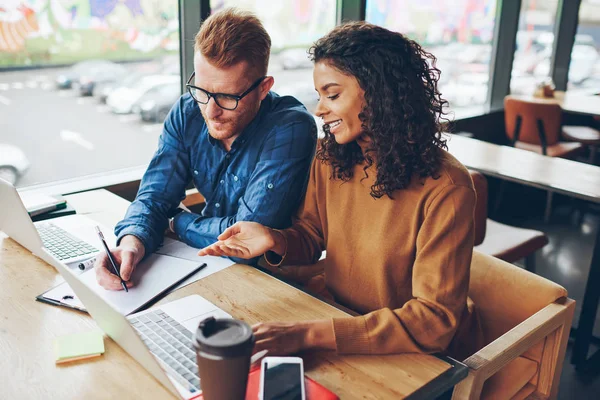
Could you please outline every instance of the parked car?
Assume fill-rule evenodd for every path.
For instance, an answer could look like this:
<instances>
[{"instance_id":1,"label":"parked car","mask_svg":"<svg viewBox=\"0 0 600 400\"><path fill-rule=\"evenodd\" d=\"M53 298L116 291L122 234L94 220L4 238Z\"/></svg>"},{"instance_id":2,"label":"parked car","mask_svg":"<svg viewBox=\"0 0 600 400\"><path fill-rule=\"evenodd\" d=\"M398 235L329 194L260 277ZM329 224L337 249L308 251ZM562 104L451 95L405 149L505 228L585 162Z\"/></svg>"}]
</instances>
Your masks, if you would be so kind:
<instances>
[{"instance_id":1,"label":"parked car","mask_svg":"<svg viewBox=\"0 0 600 400\"><path fill-rule=\"evenodd\" d=\"M16 185L21 176L23 176L30 166L30 163L21 149L13 145L5 144L0 144L0 177L14 185Z\"/></svg>"},{"instance_id":2,"label":"parked car","mask_svg":"<svg viewBox=\"0 0 600 400\"><path fill-rule=\"evenodd\" d=\"M175 102L178 100L181 95L181 87L180 83L167 83L169 84L160 85L150 90L137 101L132 108L134 113L135 112L139 113L143 121L161 123L164 121Z\"/></svg>"},{"instance_id":3,"label":"parked car","mask_svg":"<svg viewBox=\"0 0 600 400\"><path fill-rule=\"evenodd\" d=\"M69 68L64 71L60 72L55 78L55 84L58 89L70 89L73 83L79 80L79 77L95 65L102 62L102 60L88 60L77 63L73 65Z\"/></svg>"},{"instance_id":4,"label":"parked car","mask_svg":"<svg viewBox=\"0 0 600 400\"><path fill-rule=\"evenodd\" d=\"M106 103L108 96L115 90L122 87L131 87L135 85L141 79L150 74L143 72L134 72L127 75L118 81L107 82L96 84L94 91L94 96L97 97L100 103Z\"/></svg>"},{"instance_id":5,"label":"parked car","mask_svg":"<svg viewBox=\"0 0 600 400\"><path fill-rule=\"evenodd\" d=\"M297 69L312 68L313 64L309 57L306 49L300 48L290 48L292 49L287 49L281 52L278 56L282 66L284 70L293 69Z\"/></svg>"},{"instance_id":6,"label":"parked car","mask_svg":"<svg viewBox=\"0 0 600 400\"><path fill-rule=\"evenodd\" d=\"M124 66L108 61L102 61L91 66L86 71L82 72L79 78L72 86L81 96L92 96L96 85L104 84L112 82L116 82L124 78L129 72Z\"/></svg>"},{"instance_id":7,"label":"parked car","mask_svg":"<svg viewBox=\"0 0 600 400\"><path fill-rule=\"evenodd\" d=\"M121 87L113 91L107 98L107 105L110 107L111 111L117 114L130 114L133 110L133 105L145 95L149 91L158 86L173 83L180 84L180 77L176 75L152 75L144 77L133 86L129 87Z\"/></svg>"},{"instance_id":8,"label":"parked car","mask_svg":"<svg viewBox=\"0 0 600 400\"><path fill-rule=\"evenodd\" d=\"M465 73L452 80L440 87L442 97L449 101L451 108L468 107L484 104L486 100L488 89L489 75L485 73Z\"/></svg>"},{"instance_id":9,"label":"parked car","mask_svg":"<svg viewBox=\"0 0 600 400\"><path fill-rule=\"evenodd\" d=\"M105 103L108 96L111 92L120 87L131 87L136 85L143 77L151 75L180 75L180 67L177 56L166 56L159 59L133 66L128 74L118 81L106 82L97 84L94 90L94 96L97 97L100 103Z\"/></svg>"}]
</instances>

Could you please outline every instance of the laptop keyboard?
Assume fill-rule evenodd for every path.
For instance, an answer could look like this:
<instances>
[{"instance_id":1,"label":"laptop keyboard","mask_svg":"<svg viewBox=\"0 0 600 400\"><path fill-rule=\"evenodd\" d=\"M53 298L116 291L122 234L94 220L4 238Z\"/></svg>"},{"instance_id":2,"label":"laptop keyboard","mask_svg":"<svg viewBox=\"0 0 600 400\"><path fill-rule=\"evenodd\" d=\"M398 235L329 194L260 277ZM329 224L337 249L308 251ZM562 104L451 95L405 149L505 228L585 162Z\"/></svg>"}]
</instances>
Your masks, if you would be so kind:
<instances>
[{"instance_id":1,"label":"laptop keyboard","mask_svg":"<svg viewBox=\"0 0 600 400\"><path fill-rule=\"evenodd\" d=\"M45 248L60 260L64 260L80 256L97 253L99 250L93 246L75 237L59 227L51 223L45 223L41 224L37 224L36 227L38 231Z\"/></svg>"},{"instance_id":2,"label":"laptop keyboard","mask_svg":"<svg viewBox=\"0 0 600 400\"><path fill-rule=\"evenodd\" d=\"M139 316L129 318L129 320L150 350L163 364L168 366L172 376L192 393L194 393L200 390L200 381L198 377L198 371L196 357L196 353L192 343L193 333L172 318L162 310L155 310Z\"/></svg>"}]
</instances>

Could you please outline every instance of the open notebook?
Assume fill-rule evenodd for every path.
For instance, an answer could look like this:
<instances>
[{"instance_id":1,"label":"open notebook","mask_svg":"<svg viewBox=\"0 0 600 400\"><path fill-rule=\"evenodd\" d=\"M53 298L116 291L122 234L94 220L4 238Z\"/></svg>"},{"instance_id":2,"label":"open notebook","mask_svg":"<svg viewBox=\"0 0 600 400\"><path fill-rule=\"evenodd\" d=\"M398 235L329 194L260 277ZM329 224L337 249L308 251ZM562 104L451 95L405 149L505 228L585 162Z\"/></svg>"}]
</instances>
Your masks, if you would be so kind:
<instances>
[{"instance_id":1,"label":"open notebook","mask_svg":"<svg viewBox=\"0 0 600 400\"><path fill-rule=\"evenodd\" d=\"M94 269L90 269L79 275L80 279L123 315L128 315L138 310L158 296L199 270L204 262L187 260L166 255L152 254L139 264L136 268L131 279L135 285L128 292L104 290L97 282ZM38 296L38 300L66 306L85 311L85 308L67 283L63 283Z\"/></svg>"}]
</instances>

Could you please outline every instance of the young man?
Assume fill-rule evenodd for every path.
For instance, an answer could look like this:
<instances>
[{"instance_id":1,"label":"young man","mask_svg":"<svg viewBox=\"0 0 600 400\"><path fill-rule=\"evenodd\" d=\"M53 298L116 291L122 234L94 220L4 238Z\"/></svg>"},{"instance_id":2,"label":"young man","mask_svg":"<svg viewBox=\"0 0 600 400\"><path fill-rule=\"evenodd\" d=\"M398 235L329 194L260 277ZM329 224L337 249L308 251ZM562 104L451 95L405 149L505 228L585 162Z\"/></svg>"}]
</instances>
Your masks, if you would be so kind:
<instances>
[{"instance_id":1,"label":"young man","mask_svg":"<svg viewBox=\"0 0 600 400\"><path fill-rule=\"evenodd\" d=\"M156 250L162 240L165 229L169 226L181 240L194 247L202 248L215 242L218 235L237 221L255 221L273 228L283 228L290 225L292 213L296 210L303 195L316 144L316 127L314 119L298 101L291 97L281 97L270 91L274 81L267 73L271 41L260 21L251 14L229 9L212 15L204 22L195 39L194 73L188 81L189 92L181 97L166 119L158 148L145 173L136 199L129 208L124 219L116 225L117 247L112 252L119 263L122 279L128 281L135 267L144 256ZM190 180L207 201L201 215L184 212L176 213ZM121 290L120 279L110 272L107 256L100 255L95 266L97 281L106 289Z\"/></svg>"}]
</instances>

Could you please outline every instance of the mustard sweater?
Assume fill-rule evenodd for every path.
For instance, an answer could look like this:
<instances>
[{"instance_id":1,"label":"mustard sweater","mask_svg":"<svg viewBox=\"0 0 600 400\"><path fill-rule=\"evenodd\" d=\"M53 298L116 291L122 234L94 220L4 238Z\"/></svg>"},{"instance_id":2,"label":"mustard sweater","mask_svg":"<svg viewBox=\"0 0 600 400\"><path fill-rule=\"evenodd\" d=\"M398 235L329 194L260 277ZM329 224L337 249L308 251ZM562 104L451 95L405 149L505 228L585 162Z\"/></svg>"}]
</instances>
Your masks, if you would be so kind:
<instances>
[{"instance_id":1,"label":"mustard sweater","mask_svg":"<svg viewBox=\"0 0 600 400\"><path fill-rule=\"evenodd\" d=\"M412 352L429 353L443 351L448 347L461 321L470 318L466 305L474 237L473 214L476 198L469 172L452 156L443 150L443 155L439 178L413 179L408 188L396 191L391 199L386 196L376 199L370 196L370 188L375 180L375 167L368 168L366 179L362 164L355 167L353 178L348 182L330 179L332 170L330 165L315 159L312 166L306 196L291 227L283 231L288 243L284 264L306 264L316 262L325 248L327 255L324 265L326 286L337 302L365 315L333 319L338 353L377 354Z\"/></svg>"}]
</instances>

